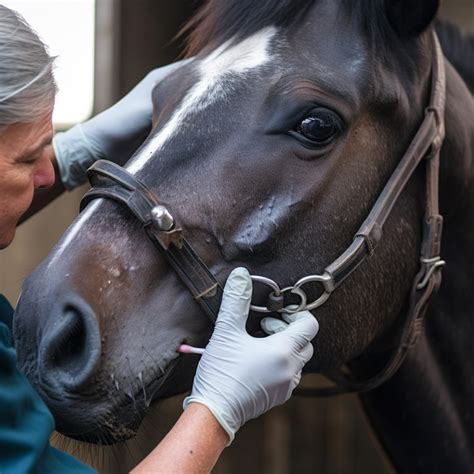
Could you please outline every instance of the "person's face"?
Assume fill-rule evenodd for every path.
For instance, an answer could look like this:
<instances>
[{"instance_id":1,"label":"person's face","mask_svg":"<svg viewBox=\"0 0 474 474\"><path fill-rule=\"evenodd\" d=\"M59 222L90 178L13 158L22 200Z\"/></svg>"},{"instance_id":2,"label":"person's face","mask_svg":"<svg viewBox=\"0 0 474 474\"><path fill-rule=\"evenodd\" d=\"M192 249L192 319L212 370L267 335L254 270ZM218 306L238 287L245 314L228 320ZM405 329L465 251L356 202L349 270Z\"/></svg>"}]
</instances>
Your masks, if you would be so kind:
<instances>
[{"instance_id":1,"label":"person's face","mask_svg":"<svg viewBox=\"0 0 474 474\"><path fill-rule=\"evenodd\" d=\"M31 205L35 190L52 186L55 180L55 175L50 150L53 133L52 118L52 112L47 112L44 116L34 122L13 124L0 132L0 249L7 247L14 238L16 225L21 217Z\"/></svg>"}]
</instances>

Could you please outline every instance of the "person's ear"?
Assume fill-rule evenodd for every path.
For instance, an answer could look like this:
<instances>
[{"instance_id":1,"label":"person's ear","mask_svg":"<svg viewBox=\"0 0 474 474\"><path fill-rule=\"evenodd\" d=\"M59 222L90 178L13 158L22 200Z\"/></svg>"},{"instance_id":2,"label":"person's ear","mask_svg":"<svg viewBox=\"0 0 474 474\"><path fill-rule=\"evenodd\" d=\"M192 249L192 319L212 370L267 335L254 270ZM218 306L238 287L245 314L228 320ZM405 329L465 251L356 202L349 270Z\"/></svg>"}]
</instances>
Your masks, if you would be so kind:
<instances>
[{"instance_id":1,"label":"person's ear","mask_svg":"<svg viewBox=\"0 0 474 474\"><path fill-rule=\"evenodd\" d=\"M416 36L423 32L433 21L439 8L440 0L385 0L385 8L388 19L395 31L402 37Z\"/></svg>"}]
</instances>

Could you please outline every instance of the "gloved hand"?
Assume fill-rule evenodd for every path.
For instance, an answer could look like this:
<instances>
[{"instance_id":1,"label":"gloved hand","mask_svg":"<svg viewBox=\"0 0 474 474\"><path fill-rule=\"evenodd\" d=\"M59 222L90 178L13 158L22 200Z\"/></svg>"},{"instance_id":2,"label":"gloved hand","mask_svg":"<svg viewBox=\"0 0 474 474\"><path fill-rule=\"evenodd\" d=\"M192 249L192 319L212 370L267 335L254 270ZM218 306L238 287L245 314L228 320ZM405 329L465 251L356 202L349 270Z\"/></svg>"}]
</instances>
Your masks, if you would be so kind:
<instances>
[{"instance_id":1,"label":"gloved hand","mask_svg":"<svg viewBox=\"0 0 474 474\"><path fill-rule=\"evenodd\" d=\"M316 335L320 326L312 314L306 311L295 314L288 320L289 324L279 332L264 338L256 338L249 335L245 329L252 293L252 284L248 271L243 268L237 268L230 274L225 287L222 303L213 334L200 361L195 377L191 395L184 400L183 408L194 402L202 403L210 410L230 437L229 445L233 440L238 429L246 422L287 401L300 380L303 366L312 357L313 348L310 342Z\"/></svg>"},{"instance_id":2,"label":"gloved hand","mask_svg":"<svg viewBox=\"0 0 474 474\"><path fill-rule=\"evenodd\" d=\"M82 184L87 180L86 171L97 159L106 159L122 164L127 161L142 143L151 129L151 125L153 109L152 98L152 91L156 84L190 60L185 60L153 70L133 89L117 103L108 109L84 123L76 125L66 132L56 134L53 140L53 144L62 182L68 191Z\"/></svg>"}]
</instances>

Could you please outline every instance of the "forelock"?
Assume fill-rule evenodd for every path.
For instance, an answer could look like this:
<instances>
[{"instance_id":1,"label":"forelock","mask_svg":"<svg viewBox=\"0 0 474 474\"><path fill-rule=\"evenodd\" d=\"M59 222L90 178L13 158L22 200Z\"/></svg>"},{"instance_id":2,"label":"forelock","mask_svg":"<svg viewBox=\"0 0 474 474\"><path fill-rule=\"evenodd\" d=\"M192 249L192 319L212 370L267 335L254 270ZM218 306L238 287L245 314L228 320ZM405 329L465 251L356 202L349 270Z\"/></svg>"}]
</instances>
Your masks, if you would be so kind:
<instances>
[{"instance_id":1,"label":"forelock","mask_svg":"<svg viewBox=\"0 0 474 474\"><path fill-rule=\"evenodd\" d=\"M192 19L185 26L181 32L182 35L188 35L186 56L193 56L204 50L214 49L216 46L232 39L238 41L255 33L269 26L286 27L298 22L311 7L315 4L317 0L208 0Z\"/></svg>"}]
</instances>

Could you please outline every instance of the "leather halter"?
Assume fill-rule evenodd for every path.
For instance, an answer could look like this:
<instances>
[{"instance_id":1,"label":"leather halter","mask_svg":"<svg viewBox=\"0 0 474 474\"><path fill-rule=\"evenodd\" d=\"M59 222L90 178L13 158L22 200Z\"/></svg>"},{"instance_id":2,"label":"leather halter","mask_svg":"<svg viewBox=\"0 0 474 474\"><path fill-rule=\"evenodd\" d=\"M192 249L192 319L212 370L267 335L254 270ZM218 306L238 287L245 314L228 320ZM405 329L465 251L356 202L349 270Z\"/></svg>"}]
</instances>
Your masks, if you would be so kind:
<instances>
[{"instance_id":1,"label":"leather halter","mask_svg":"<svg viewBox=\"0 0 474 474\"><path fill-rule=\"evenodd\" d=\"M409 179L422 161L426 161L426 204L420 260L420 269L414 280L410 295L409 313L403 326L399 345L385 366L377 375L361 382L352 379L344 372L328 375L339 386L319 389L301 389L294 393L305 396L324 395L367 391L379 386L391 377L401 365L409 348L416 343L429 301L436 292L441 282L441 269L445 262L440 259L440 250L443 218L439 213L438 187L440 151L444 138L445 82L444 59L438 39L433 31L434 60L432 65L430 102L425 111L425 117L416 134L363 224L356 234L352 243L343 254L328 266L321 275L310 275L301 279L293 286L282 289L273 281L261 276L253 276L253 280L272 286L267 307L251 306L254 310L262 312L286 312L291 313L304 309L314 309L323 304L340 284L355 271L365 258L372 255L383 234L383 226L398 198L404 189ZM186 239L167 208L163 206L149 188L123 168L109 161L99 160L88 171L88 176L93 188L87 192L81 203L81 211L92 199L107 198L125 205L142 224L148 236L178 275L213 323L217 318L223 291L220 285ZM323 285L324 293L314 302L307 304L306 296L302 286L313 281ZM298 305L284 306L283 297L287 291L299 295L302 302Z\"/></svg>"},{"instance_id":2,"label":"leather halter","mask_svg":"<svg viewBox=\"0 0 474 474\"><path fill-rule=\"evenodd\" d=\"M81 212L91 200L98 198L107 198L118 202L126 206L142 224L149 238L162 253L170 265L190 291L193 297L201 306L210 319L214 323L217 317L223 292L222 288L204 263L198 256L184 237L181 229L176 227L173 218L166 208L160 204L157 198L149 188L120 166L112 162L104 160L99 160L89 168L87 173L93 188L86 193L81 202Z\"/></svg>"}]
</instances>

